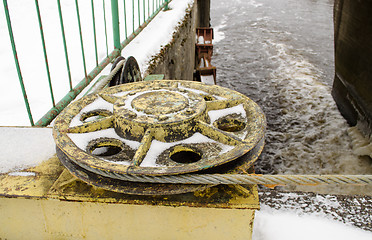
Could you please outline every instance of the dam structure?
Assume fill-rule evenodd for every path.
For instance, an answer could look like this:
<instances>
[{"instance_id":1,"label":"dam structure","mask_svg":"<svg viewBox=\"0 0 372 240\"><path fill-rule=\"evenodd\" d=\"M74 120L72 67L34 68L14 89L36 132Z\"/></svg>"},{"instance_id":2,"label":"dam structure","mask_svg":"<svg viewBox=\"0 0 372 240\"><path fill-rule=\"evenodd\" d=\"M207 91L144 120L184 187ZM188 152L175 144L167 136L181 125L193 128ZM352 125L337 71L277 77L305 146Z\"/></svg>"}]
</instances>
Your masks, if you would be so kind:
<instances>
[{"instance_id":1,"label":"dam structure","mask_svg":"<svg viewBox=\"0 0 372 240\"><path fill-rule=\"evenodd\" d=\"M1 88L0 114L0 227L0 239L120 239L124 236L129 239L270 239L285 230L286 214L294 214L296 219L315 214L355 228L345 230L345 236L359 231L362 240L372 229L370 225L372 171L368 90L368 45L364 51L370 29L368 24L363 25L362 34L355 30L362 22L369 22L367 11L354 19L361 4L346 0L327 1L295 0L230 1L218 0L164 0L42 1L28 2L3 0L4 11L0 11L0 71L9 82L8 89ZM283 223L273 221L275 216L283 217ZM354 56L351 64L346 56Z\"/></svg>"}]
</instances>

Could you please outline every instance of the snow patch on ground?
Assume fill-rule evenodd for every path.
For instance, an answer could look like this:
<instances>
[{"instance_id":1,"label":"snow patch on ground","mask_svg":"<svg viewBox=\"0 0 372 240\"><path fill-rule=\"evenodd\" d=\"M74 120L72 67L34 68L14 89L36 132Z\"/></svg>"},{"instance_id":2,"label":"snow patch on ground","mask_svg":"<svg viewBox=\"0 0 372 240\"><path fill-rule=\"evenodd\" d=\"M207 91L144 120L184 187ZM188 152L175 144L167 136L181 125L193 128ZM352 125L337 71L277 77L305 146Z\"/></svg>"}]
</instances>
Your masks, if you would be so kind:
<instances>
[{"instance_id":1,"label":"snow patch on ground","mask_svg":"<svg viewBox=\"0 0 372 240\"><path fill-rule=\"evenodd\" d=\"M265 213L261 216L265 218L271 215L278 215L289 214L288 218L298 217L300 222L301 220L310 218L310 222L314 219L318 219L324 221L324 224L335 225L341 225L352 231L353 229L364 230L371 234L372 234L372 225L371 227L372 218L371 214L372 210L372 198L368 196L359 196L337 195L320 194L301 192L285 192L263 188L259 190L259 195L261 207L260 212ZM314 239L328 239L330 238L325 238L312 235ZM283 215L283 220L278 222L278 223L287 221L287 216ZM318 226L313 226L314 231L322 230ZM332 239L345 239L333 237ZM273 239L268 237L262 239ZM333 228L335 226L330 226L329 229ZM256 216L260 216L259 212ZM287 223L291 223L289 219ZM283 226L283 230L287 227Z\"/></svg>"},{"instance_id":2,"label":"snow patch on ground","mask_svg":"<svg viewBox=\"0 0 372 240\"><path fill-rule=\"evenodd\" d=\"M22 128L0 127L0 174L12 171L20 171L27 168L34 167L53 156L55 153L55 146L52 134L52 128Z\"/></svg>"},{"instance_id":3,"label":"snow patch on ground","mask_svg":"<svg viewBox=\"0 0 372 240\"><path fill-rule=\"evenodd\" d=\"M315 240L313 239L322 240L329 240L333 239L342 240L356 239L361 240L367 240L372 239L372 232L365 231L352 226L349 226L339 222L311 215L299 215L292 211L277 210L261 204L261 210L257 211L256 212L253 230L253 240Z\"/></svg>"},{"instance_id":4,"label":"snow patch on ground","mask_svg":"<svg viewBox=\"0 0 372 240\"><path fill-rule=\"evenodd\" d=\"M32 176L32 177L36 176L36 173L32 172L12 172L7 175L12 176L20 176L25 177Z\"/></svg>"}]
</instances>

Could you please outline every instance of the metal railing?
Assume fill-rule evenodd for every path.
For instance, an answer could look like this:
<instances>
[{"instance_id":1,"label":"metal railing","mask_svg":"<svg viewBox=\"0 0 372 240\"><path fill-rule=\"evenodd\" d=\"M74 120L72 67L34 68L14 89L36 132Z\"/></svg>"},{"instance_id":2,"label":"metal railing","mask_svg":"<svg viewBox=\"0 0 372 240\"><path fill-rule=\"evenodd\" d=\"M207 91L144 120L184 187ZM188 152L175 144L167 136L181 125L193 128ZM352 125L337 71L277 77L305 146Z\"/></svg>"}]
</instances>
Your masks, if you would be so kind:
<instances>
[{"instance_id":1,"label":"metal railing","mask_svg":"<svg viewBox=\"0 0 372 240\"><path fill-rule=\"evenodd\" d=\"M121 50L137 36L162 9L167 10L170 0L102 0L90 1L91 14L92 18L91 22L93 35L92 39L83 39L82 33L84 26L81 20L81 9L78 8L82 3L77 0L70 2L74 7L79 34L79 40L82 63L80 67L84 69L84 76L82 80L73 87L68 41L66 39L66 21L63 16L66 14L64 8L65 1L56 0L55 4L57 5L60 31L63 45L59 46L63 49L65 60L66 70L68 78L69 92L60 100L56 103L53 88L54 79L52 79L51 69L48 59L51 53L47 51L47 41L43 27L43 21L49 21L41 15L40 0L34 0L35 9L36 9L38 26L40 30L40 35L51 100L51 109L41 118L35 123L33 117L30 104L27 95L20 64L17 53L16 40L13 31L11 17L12 12L9 11L8 0L3 0L3 3L10 41L16 69L31 126L47 126L80 92L111 62L121 54ZM97 23L99 22L104 25L105 43L106 55L100 58L98 52L99 45L97 41ZM83 46L89 41L94 43L95 66L88 74L86 57L87 51ZM95 14L99 11L103 12L101 19ZM112 40L108 37L108 30L112 30ZM102 2L102 8L97 10L97 3ZM107 19L109 14L111 14L111 25ZM113 46L109 46L110 39L113 43ZM111 9L107 9L107 5L111 5ZM23 63L26 64L35 64L33 63Z\"/></svg>"}]
</instances>

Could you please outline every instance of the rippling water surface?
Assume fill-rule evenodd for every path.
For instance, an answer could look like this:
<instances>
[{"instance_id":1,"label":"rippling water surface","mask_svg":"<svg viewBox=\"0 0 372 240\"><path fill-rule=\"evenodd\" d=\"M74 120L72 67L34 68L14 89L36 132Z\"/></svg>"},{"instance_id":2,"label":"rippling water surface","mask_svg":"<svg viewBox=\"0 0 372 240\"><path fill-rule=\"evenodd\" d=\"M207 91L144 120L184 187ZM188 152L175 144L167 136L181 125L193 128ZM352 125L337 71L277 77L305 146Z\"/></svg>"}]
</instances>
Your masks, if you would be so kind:
<instances>
[{"instance_id":1,"label":"rippling water surface","mask_svg":"<svg viewBox=\"0 0 372 240\"><path fill-rule=\"evenodd\" d=\"M351 140L348 134L349 128L339 113L330 94L334 73L333 30L333 0L328 0L211 0L211 23L215 33L213 64L217 67L217 83L245 94L259 104L265 112L267 119L266 145L262 155L256 164L256 172L268 174L372 174L372 162L370 158L357 156L352 152ZM316 190L322 192L364 194L372 195L372 187L332 187L295 188L299 190Z\"/></svg>"}]
</instances>

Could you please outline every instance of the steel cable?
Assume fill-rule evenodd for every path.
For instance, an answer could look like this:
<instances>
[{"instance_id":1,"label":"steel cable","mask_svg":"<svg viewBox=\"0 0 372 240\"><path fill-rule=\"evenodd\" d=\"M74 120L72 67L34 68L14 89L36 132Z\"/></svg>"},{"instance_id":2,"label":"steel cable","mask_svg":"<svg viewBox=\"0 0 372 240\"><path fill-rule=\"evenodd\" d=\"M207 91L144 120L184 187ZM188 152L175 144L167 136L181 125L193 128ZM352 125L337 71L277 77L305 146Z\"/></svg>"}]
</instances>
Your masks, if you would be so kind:
<instances>
[{"instance_id":1,"label":"steel cable","mask_svg":"<svg viewBox=\"0 0 372 240\"><path fill-rule=\"evenodd\" d=\"M126 61L127 60L120 60L115 67L105 78L100 81L96 88L93 92L93 93L97 93L103 89L104 87L108 85L108 84L116 74L123 66Z\"/></svg>"},{"instance_id":2,"label":"steel cable","mask_svg":"<svg viewBox=\"0 0 372 240\"><path fill-rule=\"evenodd\" d=\"M370 185L372 184L372 175L269 175L247 174L183 174L185 175L163 176L152 176L130 175L120 175L120 180L137 182L158 183L188 184L246 184L278 185L311 185L334 184Z\"/></svg>"}]
</instances>

